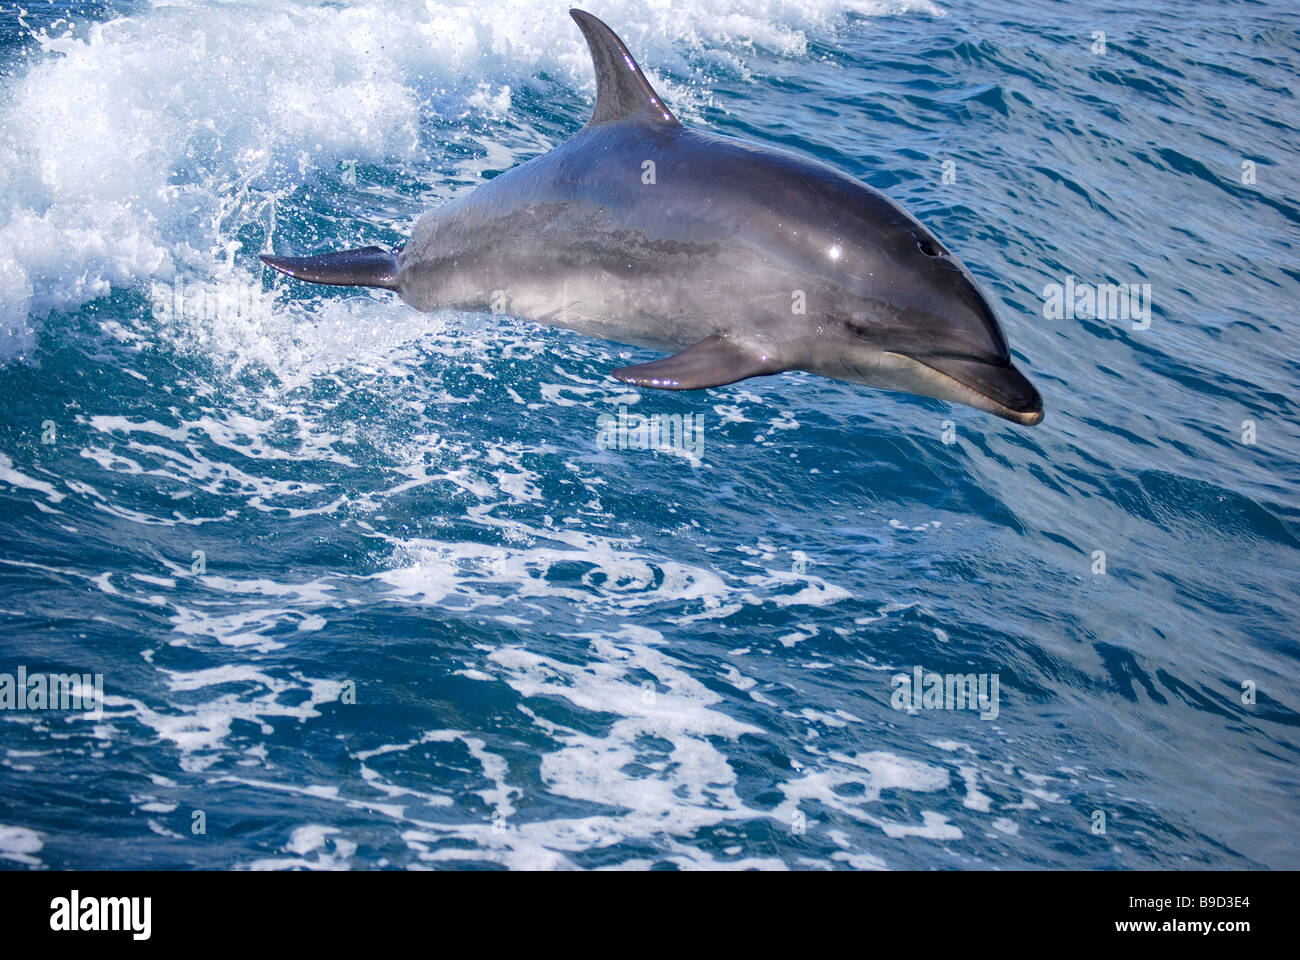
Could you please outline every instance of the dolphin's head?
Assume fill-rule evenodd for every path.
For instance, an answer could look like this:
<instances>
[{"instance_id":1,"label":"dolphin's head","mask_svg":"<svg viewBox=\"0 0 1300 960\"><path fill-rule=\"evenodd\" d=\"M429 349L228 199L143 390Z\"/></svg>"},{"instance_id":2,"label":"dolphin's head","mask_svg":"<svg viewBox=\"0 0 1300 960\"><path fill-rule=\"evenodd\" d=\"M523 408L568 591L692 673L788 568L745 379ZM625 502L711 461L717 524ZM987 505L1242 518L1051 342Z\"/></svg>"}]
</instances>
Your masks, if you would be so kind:
<instances>
[{"instance_id":1,"label":"dolphin's head","mask_svg":"<svg viewBox=\"0 0 1300 960\"><path fill-rule=\"evenodd\" d=\"M969 405L1023 425L1035 425L1044 418L1041 395L1012 363L1008 344L993 310L964 265L935 236L892 203L886 211L888 229L878 223L865 242L871 246L854 251L852 242L829 249L830 258L845 261L858 252L858 269L846 261L839 276L845 293L841 315L835 318L842 326L833 336L850 379Z\"/></svg>"}]
</instances>

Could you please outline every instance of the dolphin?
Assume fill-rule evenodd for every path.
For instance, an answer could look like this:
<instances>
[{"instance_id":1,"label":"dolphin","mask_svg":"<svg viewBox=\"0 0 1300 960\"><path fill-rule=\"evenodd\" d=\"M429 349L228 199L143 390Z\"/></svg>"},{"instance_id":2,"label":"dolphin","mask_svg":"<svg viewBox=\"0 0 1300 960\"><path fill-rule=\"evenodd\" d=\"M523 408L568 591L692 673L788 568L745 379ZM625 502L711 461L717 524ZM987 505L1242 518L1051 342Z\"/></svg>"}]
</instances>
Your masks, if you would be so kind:
<instances>
[{"instance_id":1,"label":"dolphin","mask_svg":"<svg viewBox=\"0 0 1300 960\"><path fill-rule=\"evenodd\" d=\"M606 24L587 12L569 11L588 41L598 83L591 120L567 141L421 216L406 244L389 251L375 246L308 257L261 256L266 264L301 281L389 289L417 310L494 311L604 339L671 352L671 356L611 371L613 378L636 386L676 390L707 388L791 370L961 403L1026 426L1043 420L1039 392L1012 363L1006 336L968 270L935 235L887 197L858 180L819 163L753 143L691 129L681 124L648 82L625 45Z\"/></svg>"}]
</instances>

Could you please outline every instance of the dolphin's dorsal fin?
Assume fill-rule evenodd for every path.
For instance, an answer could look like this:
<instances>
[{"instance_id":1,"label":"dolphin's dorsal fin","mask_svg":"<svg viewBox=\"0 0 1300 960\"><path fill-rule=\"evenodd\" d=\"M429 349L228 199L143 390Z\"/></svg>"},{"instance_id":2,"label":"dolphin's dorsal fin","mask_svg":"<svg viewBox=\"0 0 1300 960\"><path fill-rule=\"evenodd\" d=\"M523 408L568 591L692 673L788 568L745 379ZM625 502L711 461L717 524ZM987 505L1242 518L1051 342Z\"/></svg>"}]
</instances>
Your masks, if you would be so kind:
<instances>
[{"instance_id":1,"label":"dolphin's dorsal fin","mask_svg":"<svg viewBox=\"0 0 1300 960\"><path fill-rule=\"evenodd\" d=\"M626 46L606 24L594 16L581 10L571 9L570 14L582 30L591 52L597 80L596 104L589 125L634 118L675 126L678 122L645 78Z\"/></svg>"}]
</instances>

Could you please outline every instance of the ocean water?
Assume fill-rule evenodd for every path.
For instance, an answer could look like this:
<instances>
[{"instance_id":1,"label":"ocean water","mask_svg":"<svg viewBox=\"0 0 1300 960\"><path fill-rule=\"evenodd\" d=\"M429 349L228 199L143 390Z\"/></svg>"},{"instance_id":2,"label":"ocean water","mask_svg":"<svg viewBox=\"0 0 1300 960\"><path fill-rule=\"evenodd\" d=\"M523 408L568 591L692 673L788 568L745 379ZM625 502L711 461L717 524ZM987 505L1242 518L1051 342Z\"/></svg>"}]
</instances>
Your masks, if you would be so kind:
<instances>
[{"instance_id":1,"label":"ocean water","mask_svg":"<svg viewBox=\"0 0 1300 960\"><path fill-rule=\"evenodd\" d=\"M890 194L934 229L977 275L1048 412L1031 430L968 409L792 373L700 393L645 393L612 383L608 370L654 354L490 314L419 314L384 292L313 287L268 275L256 254L399 243L421 212L559 143L586 121L595 87L582 38L559 0L34 3L0 6L0 673L103 675L101 711L0 709L0 866L15 868L1224 868L1300 866L1298 294L1300 10L1292 3L1175 3L817 0L592 0L685 122L824 160ZM703 416L699 454L598 447L600 416L634 413ZM917 672L997 679L995 709L896 709L897 678ZM1046 290L1070 284L1139 284L1150 317L1045 315Z\"/></svg>"}]
</instances>

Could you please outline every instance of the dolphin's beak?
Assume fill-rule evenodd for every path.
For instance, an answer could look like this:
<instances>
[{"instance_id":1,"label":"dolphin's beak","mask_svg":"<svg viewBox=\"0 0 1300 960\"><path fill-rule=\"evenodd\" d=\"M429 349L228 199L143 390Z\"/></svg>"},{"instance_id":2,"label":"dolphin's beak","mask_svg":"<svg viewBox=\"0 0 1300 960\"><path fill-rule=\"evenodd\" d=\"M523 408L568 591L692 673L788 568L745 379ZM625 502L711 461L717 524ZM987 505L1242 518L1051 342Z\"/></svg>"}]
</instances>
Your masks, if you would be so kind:
<instances>
[{"instance_id":1,"label":"dolphin's beak","mask_svg":"<svg viewBox=\"0 0 1300 960\"><path fill-rule=\"evenodd\" d=\"M953 399L1022 425L1031 426L1041 422L1044 415L1041 396L1025 376L1012 364L999 365L971 359L940 356L917 357L908 355L910 359L945 379L945 393Z\"/></svg>"}]
</instances>

